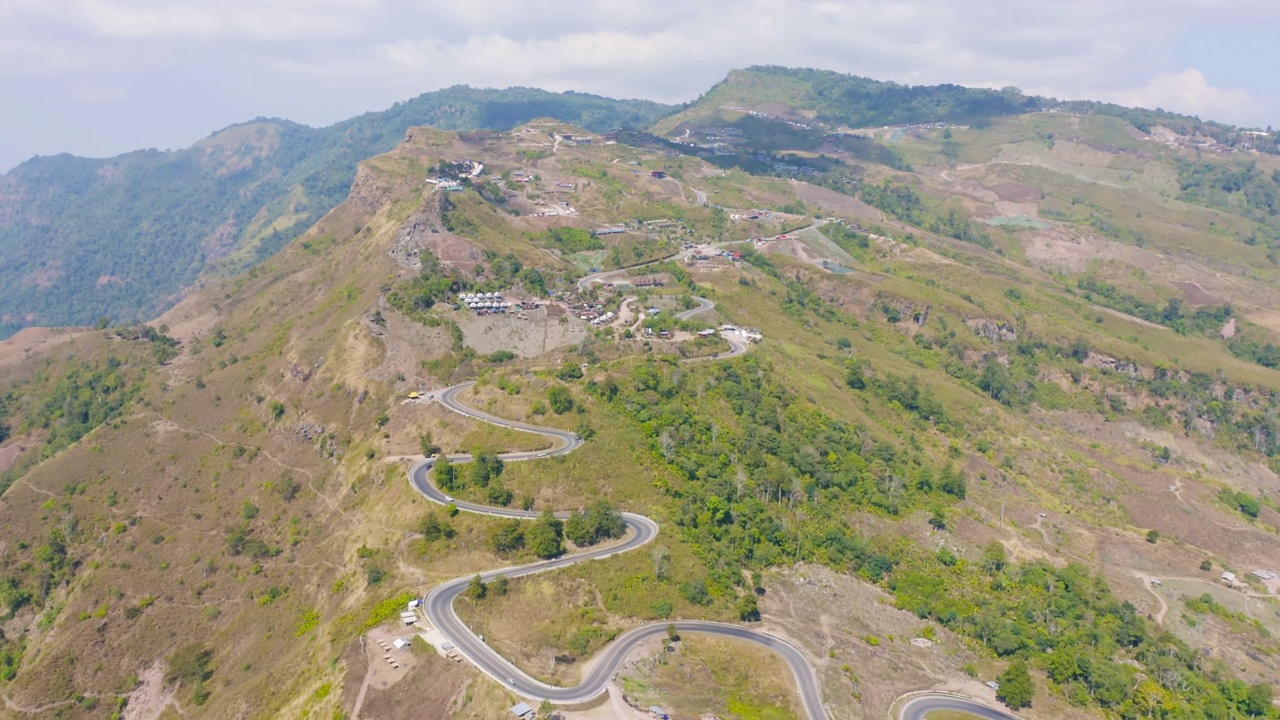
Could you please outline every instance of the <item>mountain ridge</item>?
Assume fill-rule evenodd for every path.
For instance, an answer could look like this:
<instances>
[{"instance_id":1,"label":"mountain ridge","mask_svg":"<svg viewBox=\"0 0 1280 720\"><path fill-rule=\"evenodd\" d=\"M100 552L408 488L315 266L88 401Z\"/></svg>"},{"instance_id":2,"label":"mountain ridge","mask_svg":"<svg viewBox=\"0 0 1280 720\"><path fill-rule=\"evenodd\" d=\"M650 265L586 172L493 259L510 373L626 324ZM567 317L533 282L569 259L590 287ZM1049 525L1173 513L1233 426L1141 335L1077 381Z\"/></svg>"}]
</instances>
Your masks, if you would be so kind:
<instances>
[{"instance_id":1,"label":"mountain ridge","mask_svg":"<svg viewBox=\"0 0 1280 720\"><path fill-rule=\"evenodd\" d=\"M0 337L27 326L91 325L103 318L118 322L138 322L164 311L210 273L233 273L265 260L343 199L359 160L389 150L412 125L430 125L450 130L508 129L539 116L555 116L599 133L622 125L668 133L690 120L714 116L725 103L752 102L790 107L837 124L879 125L930 122L985 122L1013 113L1050 109L1117 116L1147 130L1162 122L1186 136L1205 134L1218 142L1275 150L1275 136L1241 135L1237 129L1176 114L1134 110L1104 103L1068 102L1025 96L1012 87L998 91L952 85L909 86L821 70L757 66L733 71L695 101L680 107L639 100L616 100L578 92L555 93L520 87L497 90L452 86L318 129L279 118L260 118L226 127L180 151L138 150L102 160L59 155L29 159L0 178L0 281L12 289L0 302ZM861 157L870 162L893 164L892 154L870 146Z\"/></svg>"},{"instance_id":2,"label":"mountain ridge","mask_svg":"<svg viewBox=\"0 0 1280 720\"><path fill-rule=\"evenodd\" d=\"M223 263L232 271L261 261L310 226L345 197L358 161L391 149L411 126L430 124L452 129L508 128L536 117L555 113L602 131L618 124L644 122L667 107L646 101L617 101L581 93L559 94L523 88L494 91L455 86L318 129L287 121L260 119L227 127L181 151L140 150L101 160L62 155L28 160L0 178L0 277L14 290L0 301L0 336L32 324L91 325L102 315L125 323L149 318L171 305L203 272ZM246 130L263 130L271 142L229 142L246 134Z\"/></svg>"},{"instance_id":3,"label":"mountain ridge","mask_svg":"<svg viewBox=\"0 0 1280 720\"><path fill-rule=\"evenodd\" d=\"M1219 572L1266 565L1277 555L1280 373L1239 341L1275 342L1276 262L1266 198L1278 160L1182 146L1177 138L1141 135L1120 117L1036 113L1001 117L986 127L879 128L856 141L779 116L693 124L673 138L638 132L606 137L551 118L495 133L413 128L391 151L363 160L343 202L265 262L197 288L151 327L111 325L0 365L0 418L19 454L0 502L0 598L6 622L0 664L6 696L24 708L60 703L68 717L96 717L112 702L139 709L150 697L190 714L307 717L357 713L405 719L463 696L456 718L495 718L513 704L502 683L417 649L394 655L404 672L387 674L379 645L406 632L395 615L438 582L595 540L583 518L530 531L424 504L407 484L405 460L433 452L474 454L478 461L451 473L446 491L468 502L557 510L638 509L663 520L656 550L486 587L458 600L458 614L504 656L541 680L571 683L585 661L627 627L681 617L774 624L811 658L833 715L882 717L900 694L946 681L975 695L1021 661L1039 717L1104 717L1166 703L1254 712L1251 693L1278 678L1272 616L1244 613L1257 598L1213 583ZM546 452L545 443L469 422L421 396L472 379L467 406L584 438L573 455L503 467L495 451ZM730 327L757 330L762 339L737 359L682 363L723 353ZM273 141L268 130L250 128L220 168ZM624 271L578 289L592 269ZM863 159L891 148L896 165ZM716 306L691 318L697 296Z\"/></svg>"}]
</instances>

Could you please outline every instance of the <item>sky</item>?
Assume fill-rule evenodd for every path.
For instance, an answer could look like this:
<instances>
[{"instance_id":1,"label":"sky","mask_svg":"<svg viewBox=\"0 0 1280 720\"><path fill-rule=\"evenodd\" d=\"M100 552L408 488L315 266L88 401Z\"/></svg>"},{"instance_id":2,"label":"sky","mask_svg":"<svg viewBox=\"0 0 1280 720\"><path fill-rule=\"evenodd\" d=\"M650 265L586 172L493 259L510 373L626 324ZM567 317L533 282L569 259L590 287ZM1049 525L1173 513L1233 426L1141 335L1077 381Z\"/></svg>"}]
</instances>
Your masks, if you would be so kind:
<instances>
[{"instance_id":1,"label":"sky","mask_svg":"<svg viewBox=\"0 0 1280 720\"><path fill-rule=\"evenodd\" d=\"M734 68L763 64L821 68L910 84L952 83L987 87L1017 86L1027 93L1158 107L1237 124L1280 127L1280 2L1273 0L688 0L450 0L0 0L0 173L35 155L72 154L102 157L140 148L182 148L228 125L266 115L321 126L455 83L487 87L525 86L678 102L692 100Z\"/></svg>"}]
</instances>

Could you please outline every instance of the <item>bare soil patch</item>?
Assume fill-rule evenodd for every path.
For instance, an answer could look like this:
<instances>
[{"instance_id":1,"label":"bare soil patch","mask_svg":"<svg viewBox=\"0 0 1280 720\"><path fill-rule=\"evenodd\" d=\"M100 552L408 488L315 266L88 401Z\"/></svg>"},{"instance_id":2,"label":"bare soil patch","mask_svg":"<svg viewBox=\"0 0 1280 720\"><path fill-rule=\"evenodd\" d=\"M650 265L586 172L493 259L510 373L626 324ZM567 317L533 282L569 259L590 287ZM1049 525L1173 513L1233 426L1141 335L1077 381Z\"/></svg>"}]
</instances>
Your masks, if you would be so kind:
<instances>
[{"instance_id":1,"label":"bare soil patch","mask_svg":"<svg viewBox=\"0 0 1280 720\"><path fill-rule=\"evenodd\" d=\"M907 643L924 625L915 615L894 609L886 603L890 598L876 587L818 566L802 566L773 573L765 579L766 593L761 599L761 610L768 623L799 644L814 661L825 693L845 715L870 717L883 716L894 699L906 692L928 688L950 675L959 676L967 652L959 641L942 643L958 653L952 656L942 652L942 644L925 651ZM858 668L853 676L840 668L847 663ZM888 635L904 638L902 643L888 641ZM872 645L867 639L876 637L879 645ZM861 700L853 699L854 692L861 694Z\"/></svg>"},{"instance_id":2,"label":"bare soil patch","mask_svg":"<svg viewBox=\"0 0 1280 720\"><path fill-rule=\"evenodd\" d=\"M129 694L123 716L124 720L158 720L171 705L181 714L181 709L172 690L165 687L163 663L157 662L138 674L139 685Z\"/></svg>"},{"instance_id":3,"label":"bare soil patch","mask_svg":"<svg viewBox=\"0 0 1280 720\"><path fill-rule=\"evenodd\" d=\"M477 719L503 717L516 700L487 678L479 676L469 665L446 660L417 639L405 650L385 652L377 640L413 635L388 627L376 628L367 635L362 649L360 637L353 641L345 656L347 671L343 685L342 707L348 714L361 720L409 720L424 717L424 709L430 709L426 716L441 718ZM398 670L391 667L382 657L390 653L401 666ZM364 694L358 712L354 712L362 687Z\"/></svg>"},{"instance_id":4,"label":"bare soil patch","mask_svg":"<svg viewBox=\"0 0 1280 720\"><path fill-rule=\"evenodd\" d=\"M1219 305L1224 303L1224 300L1206 291L1199 283L1191 282L1174 282L1173 284L1181 290L1190 304L1197 305Z\"/></svg>"},{"instance_id":5,"label":"bare soil patch","mask_svg":"<svg viewBox=\"0 0 1280 720\"><path fill-rule=\"evenodd\" d=\"M588 335L586 324L574 318L562 315L559 319L545 309L523 312L525 320L514 314L481 316L471 314L459 315L458 323L463 332L465 344L475 349L477 353L487 354L500 350L508 350L522 357L536 357L555 349L579 342Z\"/></svg>"},{"instance_id":6,"label":"bare soil patch","mask_svg":"<svg viewBox=\"0 0 1280 720\"><path fill-rule=\"evenodd\" d=\"M885 717L895 700L906 693L927 690L958 692L995 704L994 692L981 683L991 679L1003 669L1003 665L981 660L971 653L964 641L944 629L935 628L935 639L929 647L914 646L909 640L919 636L927 624L912 614L892 607L889 596L874 586L857 579L835 573L824 566L804 565L766 575L766 593L760 601L768 630L786 638L803 649L815 665L833 717ZM1034 700L1040 716L1074 720L1093 717L1042 691ZM965 675L962 668L970 662L979 666L978 679Z\"/></svg>"},{"instance_id":7,"label":"bare soil patch","mask_svg":"<svg viewBox=\"0 0 1280 720\"><path fill-rule=\"evenodd\" d=\"M1033 203L1022 203L1002 200L994 203L995 210L1002 216L1007 217L1015 217L1038 218L1038 206Z\"/></svg>"},{"instance_id":8,"label":"bare soil patch","mask_svg":"<svg viewBox=\"0 0 1280 720\"><path fill-rule=\"evenodd\" d=\"M1026 234L1026 257L1033 263L1070 272L1086 271L1091 263L1112 260L1121 261L1148 271L1156 271L1164 260L1158 253L1092 236L1080 236L1062 229L1055 228Z\"/></svg>"},{"instance_id":9,"label":"bare soil patch","mask_svg":"<svg viewBox=\"0 0 1280 720\"><path fill-rule=\"evenodd\" d=\"M382 347L381 361L365 375L371 379L392 383L397 391L436 386L419 364L421 360L438 356L450 349L452 342L447 329L443 327L428 327L404 316L389 306L383 304L380 308L384 321L384 325L377 325L366 319L365 326Z\"/></svg>"},{"instance_id":10,"label":"bare soil patch","mask_svg":"<svg viewBox=\"0 0 1280 720\"><path fill-rule=\"evenodd\" d=\"M437 255L442 262L450 264L458 268L466 274L470 274L483 259L483 252L475 245L462 237L448 233L430 234L426 245Z\"/></svg>"},{"instance_id":11,"label":"bare soil patch","mask_svg":"<svg viewBox=\"0 0 1280 720\"><path fill-rule=\"evenodd\" d=\"M33 285L42 290L54 287L65 274L61 261L56 261L25 275L21 284L28 285Z\"/></svg>"},{"instance_id":12,"label":"bare soil patch","mask_svg":"<svg viewBox=\"0 0 1280 720\"><path fill-rule=\"evenodd\" d=\"M14 442L1 448L0 449L0 472L3 472L11 468L26 447L22 442Z\"/></svg>"},{"instance_id":13,"label":"bare soil patch","mask_svg":"<svg viewBox=\"0 0 1280 720\"><path fill-rule=\"evenodd\" d=\"M956 182L952 189L958 192L969 196L984 203L992 203L1000 199L998 194L987 188L983 184L976 180L971 178L965 178Z\"/></svg>"},{"instance_id":14,"label":"bare soil patch","mask_svg":"<svg viewBox=\"0 0 1280 720\"><path fill-rule=\"evenodd\" d=\"M1267 526L1248 522L1241 514L1230 511L1215 500L1221 483L1258 495L1266 495L1280 485L1273 473L1261 463L1251 463L1202 443L1187 442L1166 431L1151 430L1136 423L1108 423L1097 417L1064 413L1057 418L1068 431L1115 448L1117 453L1103 459L1111 475L1121 481L1103 490L1125 508L1133 529L1090 529L1096 543L1094 550L1103 570L1134 569L1153 574L1195 574L1204 554L1227 561L1245 571L1258 567L1271 567L1280 553L1280 540ZM1151 447L1172 447L1175 458L1165 466L1142 458L1152 458ZM1122 581L1132 587L1126 594L1136 602L1151 603L1130 576ZM1157 529L1163 537L1154 545L1143 538L1147 529Z\"/></svg>"},{"instance_id":15,"label":"bare soil patch","mask_svg":"<svg viewBox=\"0 0 1280 720\"><path fill-rule=\"evenodd\" d=\"M1000 200L1018 203L1032 202L1041 199L1042 191L1038 188L1030 185L1018 183L1007 183L990 186L988 189L998 196Z\"/></svg>"},{"instance_id":16,"label":"bare soil patch","mask_svg":"<svg viewBox=\"0 0 1280 720\"><path fill-rule=\"evenodd\" d=\"M31 327L20 331L8 339L0 342L0 367L17 364L34 354L46 351L71 341L89 331L71 328L57 328Z\"/></svg>"},{"instance_id":17,"label":"bare soil patch","mask_svg":"<svg viewBox=\"0 0 1280 720\"><path fill-rule=\"evenodd\" d=\"M197 337L208 335L219 322L221 316L214 310L210 309L207 303L202 299L185 299L155 319L157 325L169 325L169 330L167 334L184 344Z\"/></svg>"},{"instance_id":18,"label":"bare soil patch","mask_svg":"<svg viewBox=\"0 0 1280 720\"><path fill-rule=\"evenodd\" d=\"M829 213L847 217L871 220L878 220L882 217L880 211L853 197L839 193L829 189L801 181L793 180L790 185L799 198L809 205L815 206Z\"/></svg>"},{"instance_id":19,"label":"bare soil patch","mask_svg":"<svg viewBox=\"0 0 1280 720\"><path fill-rule=\"evenodd\" d=\"M1237 333L1237 325L1236 318L1231 317L1224 325L1220 332L1220 337L1225 340L1233 339Z\"/></svg>"},{"instance_id":20,"label":"bare soil patch","mask_svg":"<svg viewBox=\"0 0 1280 720\"><path fill-rule=\"evenodd\" d=\"M1280 311L1266 310L1261 310L1244 315L1247 320L1274 332L1280 332Z\"/></svg>"}]
</instances>

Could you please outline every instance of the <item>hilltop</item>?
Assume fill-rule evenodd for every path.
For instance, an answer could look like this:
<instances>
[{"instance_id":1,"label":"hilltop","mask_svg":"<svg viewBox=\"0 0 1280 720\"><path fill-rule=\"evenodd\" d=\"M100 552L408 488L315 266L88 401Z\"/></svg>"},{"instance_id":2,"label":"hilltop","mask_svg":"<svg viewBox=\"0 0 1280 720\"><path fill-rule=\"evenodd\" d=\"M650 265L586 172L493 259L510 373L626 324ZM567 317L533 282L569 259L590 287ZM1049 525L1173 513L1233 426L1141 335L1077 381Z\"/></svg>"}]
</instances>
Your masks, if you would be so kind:
<instances>
[{"instance_id":1,"label":"hilltop","mask_svg":"<svg viewBox=\"0 0 1280 720\"><path fill-rule=\"evenodd\" d=\"M940 685L981 697L1015 660L1027 662L1035 689L1026 717L1108 717L1162 706L1186 713L1276 716L1262 698L1280 680L1274 590L1263 575L1280 555L1277 297L1280 157L1184 127L1059 106L973 119L960 116L853 127L772 91L693 105L663 124L617 132L541 117L498 132L410 128L390 151L361 160L343 201L273 256L243 272L212 278L148 325L116 325L48 337L16 335L0 351L4 622L3 693L12 714L97 717L121 705L145 718L182 713L226 717L411 716L430 705L462 718L496 717L514 702L499 683L427 651L407 650L393 673L367 645L403 634L392 622L408 601L444 580L535 558L534 542L517 526L428 504L407 484L406 463L428 451L475 453L448 490L464 500L517 507L631 509L660 523L654 548L507 583L459 600L459 615L532 676L569 683L617 633L641 623L696 618L756 622L798 644L816 666L833 717L882 717L900 694ZM692 643L671 666L637 657L619 680L635 700L795 715L767 663L733 662L735 651ZM465 419L422 396L469 379L464 402L493 415L574 432L586 441L573 455L501 465L496 450L546 451L546 440ZM733 693L688 695L705 677L723 677ZM738 357L706 360L731 348L728 337L757 339Z\"/></svg>"},{"instance_id":2,"label":"hilltop","mask_svg":"<svg viewBox=\"0 0 1280 720\"><path fill-rule=\"evenodd\" d=\"M490 90L458 86L431 93L321 129L284 120L263 118L224 129L186 149L171 152L139 151L104 160L63 156L33 158L0 178L0 276L10 290L0 301L0 337L30 326L92 325L104 318L114 323L142 321L166 310L207 279L240 272L266 260L344 199L359 161L394 148L411 126L426 125L448 130L508 130L538 117L555 117L599 134L623 127L681 142L683 131L720 122L769 128L775 116L832 137L861 161L894 165L895 156L864 140L856 129L943 123L982 126L1002 117L1045 111L1117 117L1146 133L1162 127L1191 143L1275 153L1276 136L1166 112L1027 96L1012 87L997 91L948 85L908 86L820 70L754 67L732 72L697 100L681 108L642 100L617 100L575 92L555 93L525 88ZM777 149L816 150L821 136L790 132L779 136L776 125L762 136L755 155ZM762 171L758 158L746 155L738 164L752 172Z\"/></svg>"},{"instance_id":3,"label":"hilltop","mask_svg":"<svg viewBox=\"0 0 1280 720\"><path fill-rule=\"evenodd\" d=\"M101 160L68 156L36 157L0 177L0 255L6 258L0 277L9 290L0 301L0 338L32 325L92 325L104 316L118 323L144 320L168 309L205 274L236 272L261 262L298 236L345 198L359 161L392 149L413 125L428 125L451 130L506 130L537 117L554 116L603 132L621 125L646 126L672 109L649 101L616 100L580 93L557 93L521 88L486 90L459 86L417 96L383 111L369 113L320 129L283 120L262 118L222 130L186 149L171 152L141 151Z\"/></svg>"}]
</instances>

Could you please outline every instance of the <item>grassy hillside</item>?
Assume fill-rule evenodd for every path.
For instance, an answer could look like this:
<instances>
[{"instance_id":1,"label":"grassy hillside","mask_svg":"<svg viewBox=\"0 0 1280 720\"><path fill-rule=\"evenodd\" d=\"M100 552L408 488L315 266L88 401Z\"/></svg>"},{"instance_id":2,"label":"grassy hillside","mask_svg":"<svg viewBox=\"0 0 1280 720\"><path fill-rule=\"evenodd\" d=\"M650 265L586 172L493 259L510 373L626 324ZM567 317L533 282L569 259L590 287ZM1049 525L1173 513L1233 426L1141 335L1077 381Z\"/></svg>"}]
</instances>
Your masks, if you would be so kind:
<instances>
[{"instance_id":1,"label":"grassy hillside","mask_svg":"<svg viewBox=\"0 0 1280 720\"><path fill-rule=\"evenodd\" d=\"M236 272L266 259L310 227L346 196L358 161L392 149L410 126L429 125L448 130L506 130L537 117L554 117L599 133L619 127L649 128L680 141L667 147L688 151L688 131L707 127L734 128L747 138L714 150L712 162L760 174L778 164L832 170L813 159L833 144L854 163L906 168L906 161L891 144L836 129L931 123L985 125L997 118L1046 109L1119 118L1144 132L1159 127L1230 147L1275 152L1275 135L1243 133L1237 128L1168 113L1025 96L1013 89L998 91L953 86L907 86L817 70L757 67L733 72L686 109L638 100L621 101L573 92L558 94L532 89L482 90L454 86L324 128L310 128L279 119L262 119L225 129L187 149L174 152L140 151L102 160L62 156L34 158L0 178L0 278L9 290L0 301L0 338L32 325L92 325L105 316L114 322L136 322L166 310L208 272ZM1213 178L1231 188L1231 179Z\"/></svg>"},{"instance_id":2,"label":"grassy hillside","mask_svg":"<svg viewBox=\"0 0 1280 720\"><path fill-rule=\"evenodd\" d=\"M308 228L346 196L359 161L393 148L413 125L431 125L450 130L507 129L536 117L555 116L601 132L623 125L647 126L672 108L648 101L622 101L577 93L556 94L533 89L481 90L459 86L431 93L324 128L312 128L281 120L263 119L225 129L187 149L174 152L142 151L103 160L61 156L31 159L0 178L0 279L8 289L0 303L0 338L31 325L92 325L101 317L127 323L151 317L170 307L199 276L217 265L235 271L264 260Z\"/></svg>"},{"instance_id":3,"label":"grassy hillside","mask_svg":"<svg viewBox=\"0 0 1280 720\"><path fill-rule=\"evenodd\" d=\"M833 127L867 128L938 123L987 125L996 118L1034 112L1049 111L1120 118L1145 132L1156 126L1170 127L1182 135L1197 136L1233 147L1256 150L1273 154L1280 150L1280 138L1273 132L1246 133L1234 126L1170 112L1128 107L1092 101L1067 101L1028 95L1013 87L997 90L950 85L912 86L823 70L764 66L756 66L734 71L686 108L662 120L654 130L664 134L690 120L704 121L726 110L782 116L790 120L815 121Z\"/></svg>"},{"instance_id":4,"label":"grassy hillside","mask_svg":"<svg viewBox=\"0 0 1280 720\"><path fill-rule=\"evenodd\" d=\"M540 448L511 432L486 429L408 394L475 378L465 401L492 414L578 431L586 446L564 459L457 467L448 488L461 497L533 508L622 508L646 513L663 527L654 548L503 584L459 601L459 611L497 649L535 676L570 682L594 653L627 627L679 617L766 623L808 652L834 716L882 716L899 695L939 684L981 696L997 677L1027 717L1278 717L1267 693L1280 681L1277 600L1249 573L1280 558L1280 382L1270 187L1280 160L1199 146L1173 131L1145 133L1119 117L1062 113L1011 114L983 127L880 128L854 148L774 117L742 126L741 145L772 143L758 169L691 142L701 120L669 137L630 132L613 144L567 121L539 120L500 134L413 128L393 151L362 162L346 201L273 257L240 275L212 280L147 328L114 326L47 343L27 334L0 345L0 461L6 462L0 578L6 604L0 671L11 706L93 718L120 706L223 717L416 716L425 703L464 718L494 717L513 702L496 682L422 651L393 673L361 641L392 638L401 603L445 579L536 557L526 532L492 518L450 514L415 497L404 479L405 461L436 445L445 452ZM752 680L769 667L691 645L630 666L621 676L647 702L720 706L743 716L786 712L787 688ZM734 360L683 362L724 348L693 333L723 323L759 329L765 339ZM461 292L501 292L530 306L508 316L476 313L455 303ZM719 256L627 269L694 243L730 243L741 259ZM724 692L698 696L681 690L681 677L719 678ZM581 292L575 282L592 267L623 271ZM714 299L715 311L677 320L695 295ZM895 162L872 162L857 154L888 148ZM607 312L618 320L593 324L581 316ZM1224 570L1241 578L1231 589L1216 581ZM576 527L570 539L608 542Z\"/></svg>"},{"instance_id":5,"label":"grassy hillside","mask_svg":"<svg viewBox=\"0 0 1280 720\"><path fill-rule=\"evenodd\" d=\"M715 85L692 105L693 111L701 106L772 105L794 111L809 111L824 121L857 127L936 122L964 123L1024 112L1035 106L1019 93L966 88L954 85L910 86L822 70L796 69L774 66L759 66L731 72L725 80Z\"/></svg>"}]
</instances>

